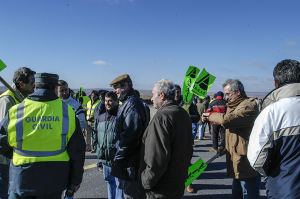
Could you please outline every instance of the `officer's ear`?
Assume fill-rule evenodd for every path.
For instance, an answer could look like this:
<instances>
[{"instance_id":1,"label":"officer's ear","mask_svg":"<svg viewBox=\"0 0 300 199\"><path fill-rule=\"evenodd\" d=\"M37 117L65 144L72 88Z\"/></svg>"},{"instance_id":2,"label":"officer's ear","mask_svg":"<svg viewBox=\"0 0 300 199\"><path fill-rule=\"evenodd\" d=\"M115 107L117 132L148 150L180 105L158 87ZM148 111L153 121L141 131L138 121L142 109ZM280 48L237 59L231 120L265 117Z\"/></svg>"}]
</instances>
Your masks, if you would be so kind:
<instances>
[{"instance_id":1,"label":"officer's ear","mask_svg":"<svg viewBox=\"0 0 300 199\"><path fill-rule=\"evenodd\" d=\"M159 98L161 99L159 100L165 101L167 99L165 93L160 93Z\"/></svg>"},{"instance_id":2,"label":"officer's ear","mask_svg":"<svg viewBox=\"0 0 300 199\"><path fill-rule=\"evenodd\" d=\"M278 80L274 80L274 84L275 88L278 88L279 86L279 81Z\"/></svg>"}]
</instances>

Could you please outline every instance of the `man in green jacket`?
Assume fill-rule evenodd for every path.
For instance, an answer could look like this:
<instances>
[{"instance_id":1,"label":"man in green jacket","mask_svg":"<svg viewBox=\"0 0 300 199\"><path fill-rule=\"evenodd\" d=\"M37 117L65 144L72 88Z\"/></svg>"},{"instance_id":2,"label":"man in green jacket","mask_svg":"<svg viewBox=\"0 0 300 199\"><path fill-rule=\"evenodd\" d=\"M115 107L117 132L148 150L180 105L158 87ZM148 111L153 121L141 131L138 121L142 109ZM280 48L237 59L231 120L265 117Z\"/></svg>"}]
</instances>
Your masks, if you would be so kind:
<instances>
[{"instance_id":1,"label":"man in green jacket","mask_svg":"<svg viewBox=\"0 0 300 199\"><path fill-rule=\"evenodd\" d=\"M105 106L105 112L95 112L95 124L94 128L96 131L96 139L97 155L100 162L103 166L103 173L104 179L107 185L108 199L124 199L123 193L122 180L116 177L111 174L111 164L116 152L116 142L119 136L116 131L116 118L118 110L118 99L116 94L112 91L105 93L105 98L104 102Z\"/></svg>"}]
</instances>

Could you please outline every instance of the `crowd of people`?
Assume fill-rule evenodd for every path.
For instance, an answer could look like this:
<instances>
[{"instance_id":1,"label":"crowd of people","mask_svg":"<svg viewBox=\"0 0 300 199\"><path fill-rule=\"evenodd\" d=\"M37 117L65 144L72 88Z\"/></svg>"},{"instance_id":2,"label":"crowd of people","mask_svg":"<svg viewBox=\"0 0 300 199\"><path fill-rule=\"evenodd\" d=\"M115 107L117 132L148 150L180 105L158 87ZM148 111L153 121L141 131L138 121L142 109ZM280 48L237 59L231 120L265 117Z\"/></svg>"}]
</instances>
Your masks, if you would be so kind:
<instances>
[{"instance_id":1,"label":"crowd of people","mask_svg":"<svg viewBox=\"0 0 300 199\"><path fill-rule=\"evenodd\" d=\"M132 79L128 74L120 75L110 82L113 91L93 90L88 97L83 90L75 93L70 89L68 83L55 74L45 73L37 73L29 68L23 67L15 71L13 79L15 90L8 90L0 95L0 199L45 199L72 198L82 182L84 161L86 152L96 153L98 160L98 170L102 171L106 185L109 199L181 199L185 190L185 181L188 176L188 168L191 164L194 140L208 139L204 132L208 126L212 144L211 151L221 155L226 155L227 174L232 180L232 198L243 198L256 199L260 197L261 176L267 177L266 186L267 198L300 198L300 155L300 116L300 62L288 59L279 62L275 67L273 73L275 89L268 94L262 102L247 96L242 81L235 79L229 79L224 82L222 91L215 93L212 99L208 96L204 98L195 97L192 103L186 105L182 99L180 86L167 79L158 80L153 86L151 102L157 111L151 119L149 106L141 99L138 91L134 89ZM193 185L189 185L185 191L194 192ZM17 99L16 93L21 95L24 99Z\"/></svg>"}]
</instances>

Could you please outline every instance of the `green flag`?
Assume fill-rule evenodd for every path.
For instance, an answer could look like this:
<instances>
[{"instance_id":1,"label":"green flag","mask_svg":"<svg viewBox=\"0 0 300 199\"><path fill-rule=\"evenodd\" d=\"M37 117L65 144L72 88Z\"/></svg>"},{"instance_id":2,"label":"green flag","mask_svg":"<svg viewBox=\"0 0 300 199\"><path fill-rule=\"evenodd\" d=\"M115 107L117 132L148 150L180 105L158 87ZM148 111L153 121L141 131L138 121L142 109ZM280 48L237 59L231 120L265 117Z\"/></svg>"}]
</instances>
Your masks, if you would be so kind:
<instances>
[{"instance_id":1,"label":"green flag","mask_svg":"<svg viewBox=\"0 0 300 199\"><path fill-rule=\"evenodd\" d=\"M0 59L0 71L1 71L6 68L6 64Z\"/></svg>"},{"instance_id":2,"label":"green flag","mask_svg":"<svg viewBox=\"0 0 300 199\"><path fill-rule=\"evenodd\" d=\"M83 87L80 87L79 92L79 97L82 97L83 93L82 95L83 89Z\"/></svg>"},{"instance_id":3,"label":"green flag","mask_svg":"<svg viewBox=\"0 0 300 199\"><path fill-rule=\"evenodd\" d=\"M195 180L204 172L208 165L201 159L199 159L188 168L188 177L185 182L185 187L186 187L191 184Z\"/></svg>"},{"instance_id":4,"label":"green flag","mask_svg":"<svg viewBox=\"0 0 300 199\"><path fill-rule=\"evenodd\" d=\"M204 68L196 79L192 88L191 92L199 97L199 98L204 99L207 95L207 93L210 88L214 82L216 78L216 77L207 72Z\"/></svg>"},{"instance_id":5,"label":"green flag","mask_svg":"<svg viewBox=\"0 0 300 199\"><path fill-rule=\"evenodd\" d=\"M184 103L191 103L193 95L193 93L191 92L193 85L200 70L197 67L190 65L185 75L183 86L183 99Z\"/></svg>"}]
</instances>

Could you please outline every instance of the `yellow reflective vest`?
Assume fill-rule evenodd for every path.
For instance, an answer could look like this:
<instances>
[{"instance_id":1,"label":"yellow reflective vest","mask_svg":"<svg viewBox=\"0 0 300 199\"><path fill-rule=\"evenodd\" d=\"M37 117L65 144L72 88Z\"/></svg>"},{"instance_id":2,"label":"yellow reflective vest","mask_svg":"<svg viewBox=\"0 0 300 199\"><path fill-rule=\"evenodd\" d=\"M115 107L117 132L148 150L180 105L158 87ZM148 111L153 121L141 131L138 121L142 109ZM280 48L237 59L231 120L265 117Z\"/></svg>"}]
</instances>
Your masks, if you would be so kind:
<instances>
[{"instance_id":1,"label":"yellow reflective vest","mask_svg":"<svg viewBox=\"0 0 300 199\"><path fill-rule=\"evenodd\" d=\"M92 106L92 101L90 100L87 104L87 112L86 119L88 120L93 117L94 117L94 113L95 109L100 102L100 100L97 100Z\"/></svg>"},{"instance_id":2,"label":"yellow reflective vest","mask_svg":"<svg viewBox=\"0 0 300 199\"><path fill-rule=\"evenodd\" d=\"M13 100L12 104L16 104L20 103L15 96L13 92L11 92L8 88L8 90L1 94L0 97L0 98L4 96L10 96L14 101ZM8 165L9 163L9 159L8 159L5 157L1 155L0 156L0 164L3 164Z\"/></svg>"},{"instance_id":3,"label":"yellow reflective vest","mask_svg":"<svg viewBox=\"0 0 300 199\"><path fill-rule=\"evenodd\" d=\"M87 109L87 103L89 102L90 98L87 96L82 96L83 102L82 101L82 106L86 111Z\"/></svg>"},{"instance_id":4,"label":"yellow reflective vest","mask_svg":"<svg viewBox=\"0 0 300 199\"><path fill-rule=\"evenodd\" d=\"M9 110L8 139L9 145L13 147L13 156L12 161L15 166L23 165L28 163L58 161L69 161L69 156L66 150L67 145L71 137L75 130L76 121L75 120L75 114L72 108L60 99L45 102L35 101L26 98L22 103L14 106Z\"/></svg>"},{"instance_id":5,"label":"yellow reflective vest","mask_svg":"<svg viewBox=\"0 0 300 199\"><path fill-rule=\"evenodd\" d=\"M19 99L18 101L14 94L15 93L11 92L8 88L8 90L1 94L0 97L5 96L9 96L13 98L15 103L16 104L20 103Z\"/></svg>"}]
</instances>

